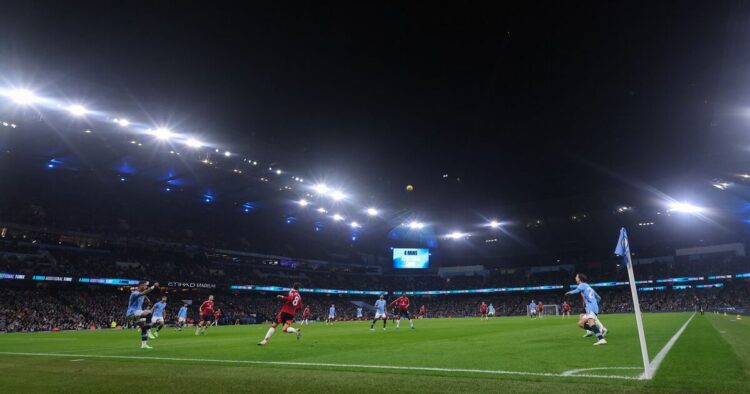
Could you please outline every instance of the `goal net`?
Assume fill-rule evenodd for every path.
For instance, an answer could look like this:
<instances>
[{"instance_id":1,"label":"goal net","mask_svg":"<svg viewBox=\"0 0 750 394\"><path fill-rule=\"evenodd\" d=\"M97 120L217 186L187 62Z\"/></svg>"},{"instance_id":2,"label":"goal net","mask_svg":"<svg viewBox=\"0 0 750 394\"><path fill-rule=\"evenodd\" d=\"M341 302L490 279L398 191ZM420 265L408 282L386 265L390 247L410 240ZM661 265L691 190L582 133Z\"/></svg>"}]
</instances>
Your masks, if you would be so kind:
<instances>
[{"instance_id":1,"label":"goal net","mask_svg":"<svg viewBox=\"0 0 750 394\"><path fill-rule=\"evenodd\" d=\"M543 305L542 312L538 317L549 316L559 316L560 312L560 306L558 305L553 304L551 305ZM526 308L527 312L527 316L531 316L531 311L529 306L527 304Z\"/></svg>"}]
</instances>

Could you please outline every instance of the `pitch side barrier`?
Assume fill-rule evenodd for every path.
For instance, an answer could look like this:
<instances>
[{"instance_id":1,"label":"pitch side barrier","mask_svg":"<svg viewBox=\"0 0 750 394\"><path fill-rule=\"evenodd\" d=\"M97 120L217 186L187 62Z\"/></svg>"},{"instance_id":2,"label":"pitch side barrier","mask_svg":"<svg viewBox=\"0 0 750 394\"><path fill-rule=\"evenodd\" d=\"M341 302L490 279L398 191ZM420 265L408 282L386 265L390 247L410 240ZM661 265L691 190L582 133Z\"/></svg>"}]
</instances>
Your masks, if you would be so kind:
<instances>
[{"instance_id":1,"label":"pitch side barrier","mask_svg":"<svg viewBox=\"0 0 750 394\"><path fill-rule=\"evenodd\" d=\"M301 293L354 295L410 295L414 296L427 295L448 295L471 294L503 293L556 290L564 289L564 285L543 285L541 286L513 287L505 287L457 290L432 290L410 291L360 290L344 289L300 288ZM723 280L732 279L743 279L750 278L750 272L741 274L680 277L635 281L639 291L645 292L652 291L723 288ZM0 281L33 281L67 283L76 283L90 285L134 286L141 281L137 279L115 278L97 278L6 273L0 272ZM158 281L165 287L205 289L227 289L222 286L212 283L176 281ZM240 285L230 285L228 291L287 292L291 288L278 286ZM628 281L590 283L589 286L601 288L627 286ZM712 281L715 283L691 283ZM574 288L575 284L568 287Z\"/></svg>"}]
</instances>

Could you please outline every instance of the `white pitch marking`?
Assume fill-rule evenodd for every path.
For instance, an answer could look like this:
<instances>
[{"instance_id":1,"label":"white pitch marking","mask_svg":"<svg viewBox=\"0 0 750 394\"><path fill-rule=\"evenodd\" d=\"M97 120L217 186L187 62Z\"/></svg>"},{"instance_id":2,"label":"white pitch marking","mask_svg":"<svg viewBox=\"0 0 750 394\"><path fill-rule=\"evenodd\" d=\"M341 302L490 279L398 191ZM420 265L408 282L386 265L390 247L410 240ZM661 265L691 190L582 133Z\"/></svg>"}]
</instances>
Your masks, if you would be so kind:
<instances>
[{"instance_id":1,"label":"white pitch marking","mask_svg":"<svg viewBox=\"0 0 750 394\"><path fill-rule=\"evenodd\" d=\"M73 359L75 360L70 360L70 362L77 362L84 361L84 359Z\"/></svg>"},{"instance_id":2,"label":"white pitch marking","mask_svg":"<svg viewBox=\"0 0 750 394\"><path fill-rule=\"evenodd\" d=\"M0 355L35 356L50 357L78 357L112 359L125 359L171 361L200 362L228 363L243 364L266 365L303 366L345 368L379 369L388 370L404 370L421 371L470 373L504 375L538 376L543 377L567 377L569 376L555 373L515 371L495 370L462 369L430 367L389 366L379 365L344 364L282 361L229 360L213 359L186 358L166 357L136 356L91 355L49 353L0 352ZM635 377L616 375L597 375L581 374L570 376L571 377L608 378L613 379L638 380L639 378Z\"/></svg>"},{"instance_id":3,"label":"white pitch marking","mask_svg":"<svg viewBox=\"0 0 750 394\"><path fill-rule=\"evenodd\" d=\"M651 376L653 378L665 357L682 334L695 315L694 312L687 321L683 325L665 345L660 351L654 358L649 365L652 373Z\"/></svg>"},{"instance_id":4,"label":"white pitch marking","mask_svg":"<svg viewBox=\"0 0 750 394\"><path fill-rule=\"evenodd\" d=\"M562 376L580 376L582 375L577 375L579 372L599 370L641 370L641 367L595 367L593 368L586 368L576 369L565 371L560 374Z\"/></svg>"}]
</instances>

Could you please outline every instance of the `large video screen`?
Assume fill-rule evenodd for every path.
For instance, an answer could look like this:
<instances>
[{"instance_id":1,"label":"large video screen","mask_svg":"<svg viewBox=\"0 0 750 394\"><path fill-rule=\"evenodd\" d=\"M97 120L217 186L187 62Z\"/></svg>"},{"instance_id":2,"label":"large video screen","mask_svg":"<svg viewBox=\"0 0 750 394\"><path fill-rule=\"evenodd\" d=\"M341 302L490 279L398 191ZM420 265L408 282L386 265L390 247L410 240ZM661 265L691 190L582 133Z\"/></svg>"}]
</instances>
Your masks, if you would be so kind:
<instances>
[{"instance_id":1,"label":"large video screen","mask_svg":"<svg viewBox=\"0 0 750 394\"><path fill-rule=\"evenodd\" d=\"M393 248L393 260L394 268L399 269L424 269L429 268L429 249L423 248Z\"/></svg>"}]
</instances>

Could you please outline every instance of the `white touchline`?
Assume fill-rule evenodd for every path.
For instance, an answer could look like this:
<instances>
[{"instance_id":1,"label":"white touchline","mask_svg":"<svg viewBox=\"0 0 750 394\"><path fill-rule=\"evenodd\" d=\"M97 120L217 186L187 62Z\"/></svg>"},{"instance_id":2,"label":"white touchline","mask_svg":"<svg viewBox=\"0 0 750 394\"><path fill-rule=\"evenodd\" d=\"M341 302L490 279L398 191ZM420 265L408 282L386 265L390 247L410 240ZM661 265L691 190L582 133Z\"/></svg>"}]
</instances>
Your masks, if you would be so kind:
<instances>
[{"instance_id":1,"label":"white touchline","mask_svg":"<svg viewBox=\"0 0 750 394\"><path fill-rule=\"evenodd\" d=\"M662 362L675 343L685 330L688 325L695 315L694 312L687 321L683 325L665 345L649 364L650 368L652 372L651 377L655 376L656 373Z\"/></svg>"},{"instance_id":2,"label":"white touchline","mask_svg":"<svg viewBox=\"0 0 750 394\"><path fill-rule=\"evenodd\" d=\"M376 365L346 364L281 361L230 360L187 358L141 356L126 356L106 355L47 353L1 352L0 355L34 356L51 357L74 357L116 359L152 360L169 361L202 362L248 364L262 365L303 366L371 369L427 371L438 372L469 373L505 375L537 376L544 377L577 377L602 378L632 380L639 380L639 377L631 376L585 374L567 375L555 373L517 371L492 370L464 369L429 367L392 366Z\"/></svg>"}]
</instances>

